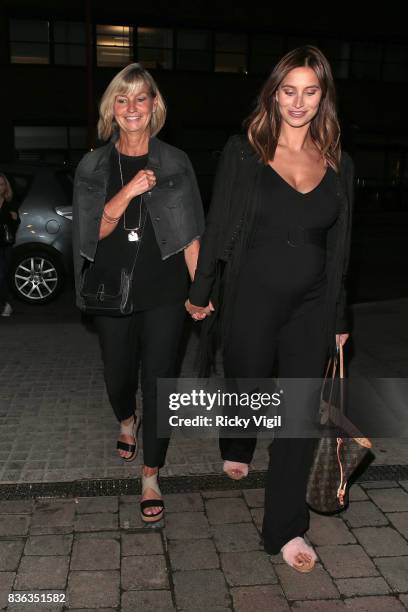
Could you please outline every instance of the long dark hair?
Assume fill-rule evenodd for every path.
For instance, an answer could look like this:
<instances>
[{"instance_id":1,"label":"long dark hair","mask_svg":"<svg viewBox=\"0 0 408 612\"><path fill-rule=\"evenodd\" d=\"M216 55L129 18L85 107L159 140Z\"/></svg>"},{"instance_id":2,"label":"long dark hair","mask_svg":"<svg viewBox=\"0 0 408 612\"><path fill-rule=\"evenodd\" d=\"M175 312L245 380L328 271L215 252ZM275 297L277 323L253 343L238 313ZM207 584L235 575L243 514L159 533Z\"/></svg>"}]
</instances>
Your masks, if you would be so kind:
<instances>
[{"instance_id":1,"label":"long dark hair","mask_svg":"<svg viewBox=\"0 0 408 612\"><path fill-rule=\"evenodd\" d=\"M340 164L341 151L340 142L340 128L337 116L336 105L336 95L334 81L329 62L322 52L316 47L307 45L288 52L276 65L264 85L259 95L256 107L244 124L247 130L248 139L251 145L265 164L274 158L281 127L281 118L275 94L282 81L292 69L302 67L311 67L315 72L322 90L322 95L318 111L310 126L310 135L317 148L330 166L338 171Z\"/></svg>"}]
</instances>

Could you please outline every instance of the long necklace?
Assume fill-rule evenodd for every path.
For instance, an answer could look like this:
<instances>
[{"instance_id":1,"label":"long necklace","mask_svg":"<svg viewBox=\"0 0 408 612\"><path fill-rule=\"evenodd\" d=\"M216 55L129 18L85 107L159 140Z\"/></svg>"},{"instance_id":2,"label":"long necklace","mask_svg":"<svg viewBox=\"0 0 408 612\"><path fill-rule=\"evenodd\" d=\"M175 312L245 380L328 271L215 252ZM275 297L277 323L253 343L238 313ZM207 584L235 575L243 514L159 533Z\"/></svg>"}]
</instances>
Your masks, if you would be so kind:
<instances>
[{"instance_id":1,"label":"long necklace","mask_svg":"<svg viewBox=\"0 0 408 612\"><path fill-rule=\"evenodd\" d=\"M141 237L138 232L142 229L141 225L142 217L142 197L140 194L139 199L139 217L138 224L135 228L130 228L126 226L126 211L124 212L123 217L123 225L125 230L129 232L127 238L129 242L139 241ZM118 158L120 174L122 188L124 187L124 183L123 178L121 162L121 155L118 149Z\"/></svg>"}]
</instances>

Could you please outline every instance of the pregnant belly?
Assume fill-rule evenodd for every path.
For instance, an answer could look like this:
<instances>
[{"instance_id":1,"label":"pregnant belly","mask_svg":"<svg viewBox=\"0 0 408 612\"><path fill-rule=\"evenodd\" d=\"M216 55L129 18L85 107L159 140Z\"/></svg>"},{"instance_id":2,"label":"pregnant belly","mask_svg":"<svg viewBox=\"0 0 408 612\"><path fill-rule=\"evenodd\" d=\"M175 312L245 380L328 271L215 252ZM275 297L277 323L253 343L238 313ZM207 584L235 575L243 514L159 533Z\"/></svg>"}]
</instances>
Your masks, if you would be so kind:
<instances>
[{"instance_id":1,"label":"pregnant belly","mask_svg":"<svg viewBox=\"0 0 408 612\"><path fill-rule=\"evenodd\" d=\"M324 249L311 245L304 245L300 247L294 247L283 245L279 248L268 246L254 248L249 251L242 271L241 281L249 288L277 296L296 300L310 292L322 287L325 282L325 267L326 255Z\"/></svg>"}]
</instances>

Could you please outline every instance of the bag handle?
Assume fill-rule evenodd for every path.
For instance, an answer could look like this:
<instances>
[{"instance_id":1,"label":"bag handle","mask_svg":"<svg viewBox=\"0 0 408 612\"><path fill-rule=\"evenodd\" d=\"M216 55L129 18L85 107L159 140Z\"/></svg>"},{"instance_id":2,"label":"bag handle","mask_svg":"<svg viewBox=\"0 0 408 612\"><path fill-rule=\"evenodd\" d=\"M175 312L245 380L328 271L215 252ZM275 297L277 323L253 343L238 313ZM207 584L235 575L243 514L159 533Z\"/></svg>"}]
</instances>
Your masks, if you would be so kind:
<instances>
[{"instance_id":1,"label":"bag handle","mask_svg":"<svg viewBox=\"0 0 408 612\"><path fill-rule=\"evenodd\" d=\"M344 403L344 384L340 382L340 390L341 420L337 424L348 430L350 436L357 443L361 446L369 449L373 446L369 438L361 436L360 432L357 429L353 424L346 416L343 409ZM344 354L343 347L340 343L338 346L339 370L339 376L342 381L344 378ZM341 440L341 438L338 438L337 441Z\"/></svg>"},{"instance_id":2,"label":"bag handle","mask_svg":"<svg viewBox=\"0 0 408 612\"><path fill-rule=\"evenodd\" d=\"M337 354L334 358L330 357L328 361L323 381L320 394L320 399L322 402L324 395L324 391L328 382L330 367L332 370L330 376L330 389L328 403L330 404L331 402L333 391L336 374L337 366Z\"/></svg>"}]
</instances>

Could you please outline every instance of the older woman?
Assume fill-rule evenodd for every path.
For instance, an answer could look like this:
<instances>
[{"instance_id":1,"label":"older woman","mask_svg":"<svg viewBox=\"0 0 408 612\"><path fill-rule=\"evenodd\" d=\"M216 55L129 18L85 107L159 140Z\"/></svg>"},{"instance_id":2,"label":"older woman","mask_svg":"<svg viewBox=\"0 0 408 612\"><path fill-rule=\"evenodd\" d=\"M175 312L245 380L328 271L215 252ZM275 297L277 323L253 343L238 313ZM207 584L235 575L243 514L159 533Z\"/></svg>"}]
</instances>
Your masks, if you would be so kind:
<instances>
[{"instance_id":1,"label":"older woman","mask_svg":"<svg viewBox=\"0 0 408 612\"><path fill-rule=\"evenodd\" d=\"M278 62L261 91L256 108L248 120L246 137L232 137L226 146L220 162L206 231L203 240L195 279L190 292L189 312L196 319L209 317L213 303L216 311L205 323L205 333L215 328L212 320L221 314L225 376L233 378L269 378L277 358L280 378L321 378L328 353L334 354L336 344L344 344L348 337L348 324L345 318L345 300L344 281L349 258L351 208L353 197L353 163L339 145L340 131L336 113L334 83L329 63L318 48L307 46L292 50ZM273 555L282 551L285 561L298 571L311 571L317 555L302 537L308 528L309 517L305 499L307 482L314 451L314 440L307 438L286 438L278 436L270 446L270 460L266 483L263 531L265 549ZM255 447L255 438L221 438L220 443L225 471L233 478L245 478ZM287 410L309 410L300 397L286 397ZM218 272L224 270L221 284Z\"/></svg>"},{"instance_id":2,"label":"older woman","mask_svg":"<svg viewBox=\"0 0 408 612\"><path fill-rule=\"evenodd\" d=\"M13 310L10 304L10 294L8 286L8 273L11 261L12 253L12 246L18 226L20 222L17 204L14 198L12 189L6 175L0 172L0 315L4 317L8 317L12 314Z\"/></svg>"},{"instance_id":3,"label":"older woman","mask_svg":"<svg viewBox=\"0 0 408 612\"><path fill-rule=\"evenodd\" d=\"M76 171L74 191L73 224L74 258L78 307L94 315L101 346L105 380L110 403L120 424L120 433L117 445L120 456L126 461L134 460L137 452L137 429L140 416L135 412L139 365L141 365L141 387L143 399L143 453L141 516L145 522L156 522L163 516L164 505L157 480L159 467L164 464L169 439L157 438L157 400L156 381L158 377L173 377L185 317L184 302L187 296L189 279L193 279L204 224L201 200L191 163L184 152L161 141L156 136L165 123L166 107L153 77L138 64L131 64L116 75L106 89L100 104L99 137L109 143L85 155Z\"/></svg>"}]
</instances>

